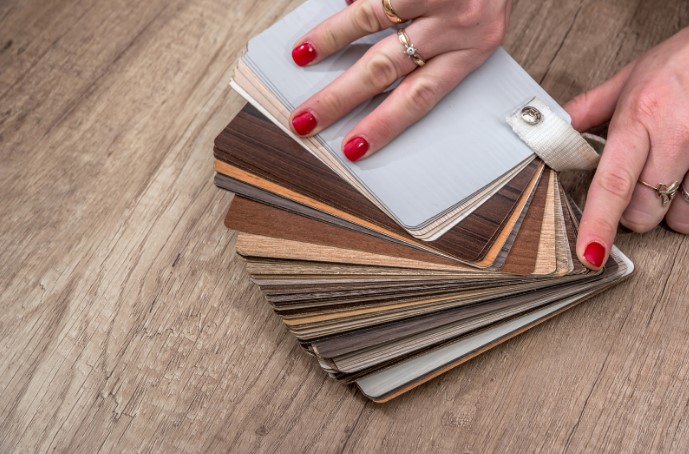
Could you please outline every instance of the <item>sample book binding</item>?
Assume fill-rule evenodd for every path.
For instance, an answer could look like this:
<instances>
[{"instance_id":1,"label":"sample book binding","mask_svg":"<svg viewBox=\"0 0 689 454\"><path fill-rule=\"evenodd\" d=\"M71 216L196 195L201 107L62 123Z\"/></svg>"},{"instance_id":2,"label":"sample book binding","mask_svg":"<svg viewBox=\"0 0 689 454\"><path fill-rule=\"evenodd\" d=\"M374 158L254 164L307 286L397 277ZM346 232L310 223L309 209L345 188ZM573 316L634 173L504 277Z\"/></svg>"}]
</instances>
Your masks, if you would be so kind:
<instances>
[{"instance_id":1,"label":"sample book binding","mask_svg":"<svg viewBox=\"0 0 689 454\"><path fill-rule=\"evenodd\" d=\"M621 281L633 272L633 265L615 246L603 271L592 272L579 263L574 250L580 212L563 191L556 170L582 160L577 153L588 145L569 127L567 113L501 48L445 98L431 113L377 154L353 164L340 153L342 137L387 94L379 95L312 139L293 136L287 125L289 112L344 71L371 45L391 30L363 39L311 68L298 68L290 59L291 46L301 35L344 5L340 0L309 0L251 41L236 67L231 86L250 102L215 140L215 185L235 194L225 220L227 227L237 231L236 251L245 258L247 271L262 290L268 303L304 348L326 372L339 381L356 384L368 398L382 403L448 370ZM534 106L541 126L529 125Z\"/></svg>"}]
</instances>

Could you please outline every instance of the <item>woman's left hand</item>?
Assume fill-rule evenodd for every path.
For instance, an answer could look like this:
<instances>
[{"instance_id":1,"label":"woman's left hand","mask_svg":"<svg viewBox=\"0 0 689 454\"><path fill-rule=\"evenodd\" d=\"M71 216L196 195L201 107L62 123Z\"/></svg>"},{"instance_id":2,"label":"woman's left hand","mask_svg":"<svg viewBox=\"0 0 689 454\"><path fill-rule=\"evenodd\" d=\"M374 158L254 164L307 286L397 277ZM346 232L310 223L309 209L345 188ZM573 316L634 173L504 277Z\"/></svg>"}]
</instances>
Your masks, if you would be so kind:
<instances>
[{"instance_id":1,"label":"woman's left hand","mask_svg":"<svg viewBox=\"0 0 689 454\"><path fill-rule=\"evenodd\" d=\"M672 230L685 234L689 233L689 109L689 29L688 27L636 59L611 79L599 86L575 98L564 107L572 117L573 126L582 131L611 119L607 143L589 190L586 204L581 221L577 245L577 253L582 262L595 269L600 268L607 260L619 223L636 232L644 232L656 227L664 218Z\"/></svg>"},{"instance_id":2,"label":"woman's left hand","mask_svg":"<svg viewBox=\"0 0 689 454\"><path fill-rule=\"evenodd\" d=\"M405 29L409 46L402 43L403 37L393 34L383 39L367 51L365 55L343 74L328 86L297 107L290 117L290 123L294 132L303 136L315 134L334 123L363 102L384 91L400 78L405 78L382 103L350 131L343 141L343 151L347 158L354 161L374 153L425 115L466 76L484 62L501 42L506 30L511 0L357 0L304 35L295 45L292 55L295 62L301 66L315 64L359 38L396 25L384 11L385 3L392 6L395 14L405 20L413 20Z\"/></svg>"}]
</instances>

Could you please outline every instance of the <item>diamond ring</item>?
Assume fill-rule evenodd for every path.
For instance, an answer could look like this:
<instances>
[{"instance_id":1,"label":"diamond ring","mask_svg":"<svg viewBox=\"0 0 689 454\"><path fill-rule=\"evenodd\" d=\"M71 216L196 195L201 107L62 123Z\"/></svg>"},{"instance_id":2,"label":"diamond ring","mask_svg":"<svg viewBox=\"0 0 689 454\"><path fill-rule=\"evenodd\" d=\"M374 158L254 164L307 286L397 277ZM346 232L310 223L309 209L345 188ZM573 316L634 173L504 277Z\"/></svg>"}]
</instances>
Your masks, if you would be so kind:
<instances>
[{"instance_id":1,"label":"diamond ring","mask_svg":"<svg viewBox=\"0 0 689 454\"><path fill-rule=\"evenodd\" d=\"M397 30L398 39L405 48L405 53L418 67L425 65L425 60L419 55L418 50L411 42L409 38L404 29Z\"/></svg>"}]
</instances>

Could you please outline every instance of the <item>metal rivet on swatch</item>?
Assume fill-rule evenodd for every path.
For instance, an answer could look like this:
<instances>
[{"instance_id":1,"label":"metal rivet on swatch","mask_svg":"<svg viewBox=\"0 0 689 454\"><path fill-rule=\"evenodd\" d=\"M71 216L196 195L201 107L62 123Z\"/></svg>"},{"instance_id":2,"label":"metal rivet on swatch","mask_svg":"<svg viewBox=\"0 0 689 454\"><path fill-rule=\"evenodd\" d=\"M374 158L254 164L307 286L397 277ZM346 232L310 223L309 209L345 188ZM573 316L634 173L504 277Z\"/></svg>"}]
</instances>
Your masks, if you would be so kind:
<instances>
[{"instance_id":1,"label":"metal rivet on swatch","mask_svg":"<svg viewBox=\"0 0 689 454\"><path fill-rule=\"evenodd\" d=\"M521 117L527 124L532 125L537 125L543 120L543 116L541 112L536 108L532 106L526 106L521 109L520 113Z\"/></svg>"}]
</instances>

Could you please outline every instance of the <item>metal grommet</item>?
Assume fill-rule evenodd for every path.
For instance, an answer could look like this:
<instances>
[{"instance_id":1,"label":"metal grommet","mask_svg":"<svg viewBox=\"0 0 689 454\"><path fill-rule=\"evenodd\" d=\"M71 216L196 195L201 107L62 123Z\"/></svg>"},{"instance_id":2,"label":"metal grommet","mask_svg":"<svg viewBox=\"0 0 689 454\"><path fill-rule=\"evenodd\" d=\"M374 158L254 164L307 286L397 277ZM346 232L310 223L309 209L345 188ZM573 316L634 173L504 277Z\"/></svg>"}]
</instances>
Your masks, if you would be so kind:
<instances>
[{"instance_id":1,"label":"metal grommet","mask_svg":"<svg viewBox=\"0 0 689 454\"><path fill-rule=\"evenodd\" d=\"M520 114L521 118L529 125L536 125L540 123L543 119L543 114L536 108L532 106L526 106L521 109Z\"/></svg>"}]
</instances>

